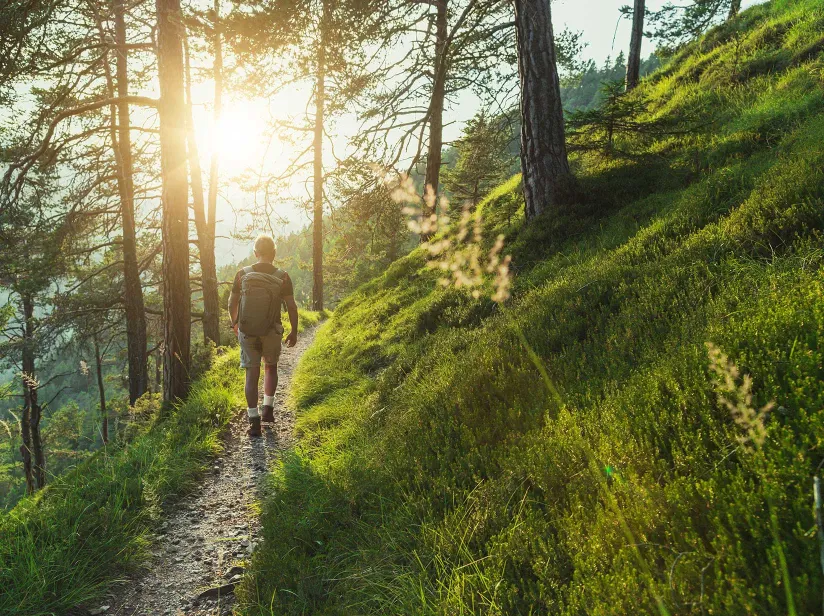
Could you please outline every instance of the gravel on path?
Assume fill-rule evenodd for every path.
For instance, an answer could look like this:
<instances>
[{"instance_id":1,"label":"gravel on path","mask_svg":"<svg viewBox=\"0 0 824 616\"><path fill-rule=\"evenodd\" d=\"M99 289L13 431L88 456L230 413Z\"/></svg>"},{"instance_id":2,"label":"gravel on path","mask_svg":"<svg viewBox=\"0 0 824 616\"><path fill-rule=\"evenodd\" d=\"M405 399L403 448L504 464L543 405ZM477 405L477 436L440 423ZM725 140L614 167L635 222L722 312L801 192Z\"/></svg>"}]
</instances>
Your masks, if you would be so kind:
<instances>
[{"instance_id":1,"label":"gravel on path","mask_svg":"<svg viewBox=\"0 0 824 616\"><path fill-rule=\"evenodd\" d=\"M259 520L253 508L264 488L264 479L271 462L291 443L295 415L285 406L285 399L297 361L313 339L315 330L306 330L299 337L297 345L289 350L284 346L279 365L279 380L275 402L275 423L264 425L263 438L250 438L245 433L248 426L245 409L239 409L226 434L224 454L213 461L211 469L203 479L201 487L175 504L162 524L146 570L113 590L108 600L90 610L88 615L147 616L215 616L231 614L234 600L233 588L243 574L243 564L254 550L259 534Z\"/></svg>"}]
</instances>

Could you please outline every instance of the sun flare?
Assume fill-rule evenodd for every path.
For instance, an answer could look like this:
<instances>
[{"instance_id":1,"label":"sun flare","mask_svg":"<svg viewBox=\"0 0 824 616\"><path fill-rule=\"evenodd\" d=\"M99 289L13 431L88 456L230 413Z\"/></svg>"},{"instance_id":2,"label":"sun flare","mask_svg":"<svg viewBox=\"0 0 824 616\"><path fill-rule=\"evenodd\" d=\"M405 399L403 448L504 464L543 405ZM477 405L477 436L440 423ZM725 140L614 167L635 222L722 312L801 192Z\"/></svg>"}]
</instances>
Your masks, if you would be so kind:
<instances>
[{"instance_id":1,"label":"sun flare","mask_svg":"<svg viewBox=\"0 0 824 616\"><path fill-rule=\"evenodd\" d=\"M205 144L209 156L216 151L221 169L227 175L237 175L249 169L259 167L265 151L267 126L269 117L266 107L261 103L243 101L226 104L216 125L210 117L200 123L200 127L205 137Z\"/></svg>"}]
</instances>

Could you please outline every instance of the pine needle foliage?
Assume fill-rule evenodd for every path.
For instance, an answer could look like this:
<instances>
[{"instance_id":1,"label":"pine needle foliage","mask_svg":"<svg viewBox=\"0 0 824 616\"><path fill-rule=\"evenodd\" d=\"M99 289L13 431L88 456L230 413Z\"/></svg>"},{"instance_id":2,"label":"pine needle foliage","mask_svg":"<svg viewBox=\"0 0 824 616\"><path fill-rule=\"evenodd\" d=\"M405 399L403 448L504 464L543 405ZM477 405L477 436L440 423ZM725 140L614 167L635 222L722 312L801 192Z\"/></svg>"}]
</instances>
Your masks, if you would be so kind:
<instances>
[{"instance_id":1,"label":"pine needle foliage","mask_svg":"<svg viewBox=\"0 0 824 616\"><path fill-rule=\"evenodd\" d=\"M601 87L602 100L596 108L571 111L567 116L568 137L571 149L598 149L607 154L613 154L615 150L615 141L619 136L659 135L664 129L662 122L642 118L648 107L648 101L636 94L626 92L624 80L611 80L603 83Z\"/></svg>"}]
</instances>

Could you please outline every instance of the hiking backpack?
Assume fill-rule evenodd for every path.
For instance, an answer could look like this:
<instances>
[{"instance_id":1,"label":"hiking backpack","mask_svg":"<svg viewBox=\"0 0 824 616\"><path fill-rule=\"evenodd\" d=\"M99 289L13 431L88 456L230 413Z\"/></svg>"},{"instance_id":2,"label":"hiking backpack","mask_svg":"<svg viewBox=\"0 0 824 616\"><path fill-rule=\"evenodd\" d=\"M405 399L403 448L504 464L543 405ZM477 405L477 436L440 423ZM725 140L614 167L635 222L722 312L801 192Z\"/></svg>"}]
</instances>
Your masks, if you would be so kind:
<instances>
[{"instance_id":1,"label":"hiking backpack","mask_svg":"<svg viewBox=\"0 0 824 616\"><path fill-rule=\"evenodd\" d=\"M264 336L279 324L280 320L281 299L281 292L285 277L285 272L277 270L272 275L254 271L253 266L248 266L243 269L244 274L241 281L241 294L238 318L238 328L244 335L256 337Z\"/></svg>"}]
</instances>

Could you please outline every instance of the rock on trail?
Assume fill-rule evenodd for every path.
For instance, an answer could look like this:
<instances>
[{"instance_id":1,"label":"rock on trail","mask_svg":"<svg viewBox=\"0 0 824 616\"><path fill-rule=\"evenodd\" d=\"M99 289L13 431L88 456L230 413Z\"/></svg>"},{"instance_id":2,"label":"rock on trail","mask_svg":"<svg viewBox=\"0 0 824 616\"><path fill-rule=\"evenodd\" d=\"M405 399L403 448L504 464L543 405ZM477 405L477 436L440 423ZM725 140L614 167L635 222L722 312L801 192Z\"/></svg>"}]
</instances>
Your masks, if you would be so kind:
<instances>
[{"instance_id":1,"label":"rock on trail","mask_svg":"<svg viewBox=\"0 0 824 616\"><path fill-rule=\"evenodd\" d=\"M267 469L274 457L288 445L292 437L294 418L284 403L294 368L300 356L312 341L314 330L306 330L299 338L298 344L292 349L283 348L279 366L279 380L275 402L275 424L264 424L263 438L251 439L245 434L248 424L244 411L240 409L225 438L225 453L213 462L199 489L177 502L167 514L153 548L153 555L145 571L114 590L109 598L87 612L109 616L213 616L231 614L234 600L233 589L242 577L244 564L254 549L259 533L259 520L250 506L259 499Z\"/></svg>"}]
</instances>

